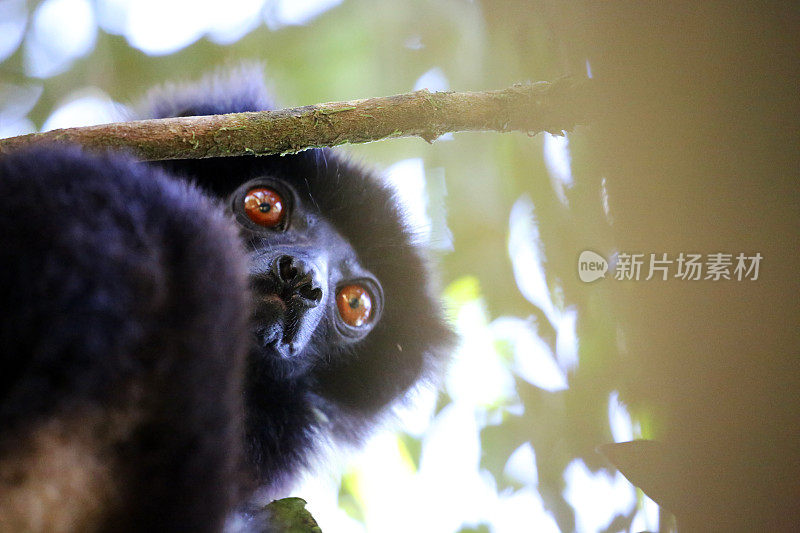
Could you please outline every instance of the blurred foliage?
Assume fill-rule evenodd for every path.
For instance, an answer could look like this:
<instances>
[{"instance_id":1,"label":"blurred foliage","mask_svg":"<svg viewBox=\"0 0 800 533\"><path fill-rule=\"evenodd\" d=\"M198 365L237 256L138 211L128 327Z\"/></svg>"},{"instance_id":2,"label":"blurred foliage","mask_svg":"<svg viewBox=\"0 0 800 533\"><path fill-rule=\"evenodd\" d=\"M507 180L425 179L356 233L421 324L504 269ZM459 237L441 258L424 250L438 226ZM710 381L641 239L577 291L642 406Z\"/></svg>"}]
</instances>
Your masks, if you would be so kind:
<instances>
[{"instance_id":1,"label":"blurred foliage","mask_svg":"<svg viewBox=\"0 0 800 533\"><path fill-rule=\"evenodd\" d=\"M300 498L293 497L276 500L267 505L264 510L268 512L269 519L268 524L269 530L276 530L287 533L321 533L321 530L316 522L309 512L305 508L306 502Z\"/></svg>"},{"instance_id":2,"label":"blurred foliage","mask_svg":"<svg viewBox=\"0 0 800 533\"><path fill-rule=\"evenodd\" d=\"M413 138L345 148L354 157L385 168L402 159L422 158L427 176L444 175L443 187L429 181L430 206L444 202L453 251L441 254L443 283L449 285L452 316L471 301L480 301L489 321L502 316L527 318L555 354L558 330L543 311L520 293L508 248L510 211L519 198L532 198L540 241L529 244L541 250L549 295L558 310L577 309L578 365L569 369L567 389L548 392L515 375L514 394L477 408L481 426L481 466L493 477L499 492L518 490L524 485L503 473L510 455L527 441L536 452L537 490L562 531L576 529L575 509L565 500L565 468L578 457L594 472L606 465L594 447L613 440L609 426L609 394L616 389L625 393L626 362L619 356L617 326L608 306L607 285L585 285L578 280L575 267L579 253L586 248L605 254L613 249L607 218L603 211L601 177L586 155L580 130L569 135L573 185L566 187L565 199L559 197L543 158L543 139L522 134L470 133L429 144ZM118 102L133 102L153 85L168 80L191 79L219 66L251 59L263 63L278 104L283 107L398 93L411 90L420 76L436 67L452 90L496 89L523 80L550 80L566 74L583 74L586 66L568 64L561 55L557 37L527 1L410 0L374 3L366 0L347 0L304 25L268 29L263 23L232 44L221 45L204 38L174 53L151 57L131 46L124 36L98 31L92 51L73 61L65 72L41 80L25 75L26 41L0 64L0 83L41 88L41 95L26 116L37 127L76 90L96 86ZM364 519L357 475L347 474L338 497L341 506L355 519ZM398 444L413 469L420 468L421 439L404 434ZM511 368L512 348L499 339L493 343L498 358ZM639 408L634 416L652 437L652 420ZM613 523L623 529L630 527L632 509ZM462 531L490 531L486 524L464 524ZM480 334L491 337L493 331L486 325ZM29 14L38 3L28 2ZM440 410L451 399L445 395Z\"/></svg>"}]
</instances>

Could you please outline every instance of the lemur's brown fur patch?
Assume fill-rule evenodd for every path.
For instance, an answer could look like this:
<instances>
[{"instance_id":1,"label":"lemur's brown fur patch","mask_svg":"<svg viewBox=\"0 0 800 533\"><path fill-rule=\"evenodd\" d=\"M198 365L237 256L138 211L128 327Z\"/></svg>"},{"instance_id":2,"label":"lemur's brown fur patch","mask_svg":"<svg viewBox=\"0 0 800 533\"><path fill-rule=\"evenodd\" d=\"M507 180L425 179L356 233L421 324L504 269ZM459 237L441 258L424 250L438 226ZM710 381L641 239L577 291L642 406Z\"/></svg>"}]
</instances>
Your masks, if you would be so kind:
<instances>
[{"instance_id":1,"label":"lemur's brown fur patch","mask_svg":"<svg viewBox=\"0 0 800 533\"><path fill-rule=\"evenodd\" d=\"M134 425L134 416L91 410L79 410L68 414L55 416L15 437L3 436L3 448L0 452L0 533L38 532L59 533L97 530L102 526L105 518L118 507L120 492L115 474L115 460L111 446L126 435Z\"/></svg>"}]
</instances>

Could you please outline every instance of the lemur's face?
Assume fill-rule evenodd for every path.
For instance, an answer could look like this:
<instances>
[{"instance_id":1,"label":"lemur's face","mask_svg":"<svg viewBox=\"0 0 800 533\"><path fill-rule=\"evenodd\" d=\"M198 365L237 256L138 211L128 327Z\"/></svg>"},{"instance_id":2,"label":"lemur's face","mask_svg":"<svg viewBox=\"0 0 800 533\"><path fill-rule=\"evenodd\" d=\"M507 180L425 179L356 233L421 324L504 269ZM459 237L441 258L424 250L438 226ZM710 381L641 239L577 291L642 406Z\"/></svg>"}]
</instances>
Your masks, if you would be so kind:
<instances>
[{"instance_id":1,"label":"lemur's face","mask_svg":"<svg viewBox=\"0 0 800 533\"><path fill-rule=\"evenodd\" d=\"M330 149L313 149L286 156L236 157L164 161L157 165L192 181L221 201L236 221L248 255L253 308L253 340L244 377L246 448L257 476L274 491L305 466L320 442L329 442L328 436L358 444L390 407L420 380L430 377L446 357L453 335L443 320L441 307L430 291L430 274L422 247L416 244L402 217L403 210L394 193L378 176ZM212 78L200 84L156 95L149 118L258 111L270 108L259 72L248 77Z\"/></svg>"},{"instance_id":2,"label":"lemur's face","mask_svg":"<svg viewBox=\"0 0 800 533\"><path fill-rule=\"evenodd\" d=\"M321 213L300 196L291 184L274 178L262 177L243 184L229 196L228 206L241 228L241 234L250 255L251 283L254 295L254 330L257 354L262 357L276 357L285 362L285 370L292 374L305 371L317 358L331 355L319 350L308 354L306 349L313 337L328 346L346 346L365 337L380 320L384 302L384 294L379 279L363 265L353 247Z\"/></svg>"}]
</instances>

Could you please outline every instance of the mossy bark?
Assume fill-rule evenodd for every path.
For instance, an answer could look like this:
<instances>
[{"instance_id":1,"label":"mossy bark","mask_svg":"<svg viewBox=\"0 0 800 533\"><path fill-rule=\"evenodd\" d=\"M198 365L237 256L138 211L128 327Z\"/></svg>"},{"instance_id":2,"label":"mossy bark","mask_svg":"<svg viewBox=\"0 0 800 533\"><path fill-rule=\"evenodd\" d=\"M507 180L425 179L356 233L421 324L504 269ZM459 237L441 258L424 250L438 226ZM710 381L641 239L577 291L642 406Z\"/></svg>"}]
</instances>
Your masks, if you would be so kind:
<instances>
[{"instance_id":1,"label":"mossy bark","mask_svg":"<svg viewBox=\"0 0 800 533\"><path fill-rule=\"evenodd\" d=\"M0 140L0 155L30 145L45 143L77 143L91 149L125 149L144 160L187 159L248 155L288 154L314 147L375 141L386 138L418 136L430 142L447 132L492 130L560 133L586 121L584 99L590 80L565 78L559 81L517 84L502 90L479 92L431 92L424 90L392 96L306 106L284 110L133 121L36 133Z\"/></svg>"}]
</instances>

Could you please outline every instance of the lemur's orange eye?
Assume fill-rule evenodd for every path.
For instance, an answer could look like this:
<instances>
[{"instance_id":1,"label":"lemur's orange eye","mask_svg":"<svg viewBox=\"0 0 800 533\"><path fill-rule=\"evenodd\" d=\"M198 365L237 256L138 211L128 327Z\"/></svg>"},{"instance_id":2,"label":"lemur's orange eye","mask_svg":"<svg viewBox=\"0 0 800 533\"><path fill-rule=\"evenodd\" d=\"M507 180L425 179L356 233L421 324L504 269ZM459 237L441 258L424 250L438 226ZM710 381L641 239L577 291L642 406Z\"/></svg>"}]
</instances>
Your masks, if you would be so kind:
<instances>
[{"instance_id":1,"label":"lemur's orange eye","mask_svg":"<svg viewBox=\"0 0 800 533\"><path fill-rule=\"evenodd\" d=\"M353 284L345 286L338 291L336 298L336 302L339 313L345 323L354 327L359 327L365 325L370 320L372 309L372 298L367 289L360 285Z\"/></svg>"},{"instance_id":2,"label":"lemur's orange eye","mask_svg":"<svg viewBox=\"0 0 800 533\"><path fill-rule=\"evenodd\" d=\"M264 187L250 190L244 198L244 210L248 217L256 224L269 228L273 228L281 224L285 216L284 201L280 194L273 189Z\"/></svg>"}]
</instances>

